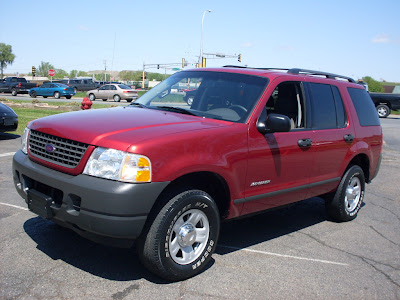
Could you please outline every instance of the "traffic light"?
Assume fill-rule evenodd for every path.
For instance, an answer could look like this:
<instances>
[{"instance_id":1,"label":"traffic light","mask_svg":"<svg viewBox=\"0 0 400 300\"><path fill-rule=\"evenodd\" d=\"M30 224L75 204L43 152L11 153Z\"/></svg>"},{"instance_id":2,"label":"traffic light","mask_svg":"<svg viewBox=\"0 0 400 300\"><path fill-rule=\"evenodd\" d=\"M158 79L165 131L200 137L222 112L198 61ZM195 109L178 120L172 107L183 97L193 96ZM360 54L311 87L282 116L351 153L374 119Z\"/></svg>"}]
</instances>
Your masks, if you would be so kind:
<instances>
[{"instance_id":1,"label":"traffic light","mask_svg":"<svg viewBox=\"0 0 400 300\"><path fill-rule=\"evenodd\" d=\"M35 77L36 71L36 70L35 66L32 66L32 76Z\"/></svg>"},{"instance_id":2,"label":"traffic light","mask_svg":"<svg viewBox=\"0 0 400 300\"><path fill-rule=\"evenodd\" d=\"M186 67L185 66L185 58L182 58L182 68Z\"/></svg>"},{"instance_id":3,"label":"traffic light","mask_svg":"<svg viewBox=\"0 0 400 300\"><path fill-rule=\"evenodd\" d=\"M238 62L241 62L242 56L240 53L238 56Z\"/></svg>"}]
</instances>

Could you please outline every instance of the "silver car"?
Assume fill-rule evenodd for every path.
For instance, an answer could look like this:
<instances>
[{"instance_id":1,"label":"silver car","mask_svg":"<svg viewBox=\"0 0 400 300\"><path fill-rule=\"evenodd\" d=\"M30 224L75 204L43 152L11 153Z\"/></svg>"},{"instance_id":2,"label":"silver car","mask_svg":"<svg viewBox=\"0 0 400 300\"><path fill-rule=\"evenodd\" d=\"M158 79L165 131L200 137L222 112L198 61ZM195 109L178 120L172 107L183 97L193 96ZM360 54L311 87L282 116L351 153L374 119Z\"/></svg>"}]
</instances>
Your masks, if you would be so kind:
<instances>
[{"instance_id":1,"label":"silver car","mask_svg":"<svg viewBox=\"0 0 400 300\"><path fill-rule=\"evenodd\" d=\"M106 84L96 89L90 90L85 95L92 101L97 99L101 99L105 101L112 99L116 102L118 102L122 99L128 102L132 102L131 101L138 98L138 93L134 90L128 86L123 84Z\"/></svg>"}]
</instances>

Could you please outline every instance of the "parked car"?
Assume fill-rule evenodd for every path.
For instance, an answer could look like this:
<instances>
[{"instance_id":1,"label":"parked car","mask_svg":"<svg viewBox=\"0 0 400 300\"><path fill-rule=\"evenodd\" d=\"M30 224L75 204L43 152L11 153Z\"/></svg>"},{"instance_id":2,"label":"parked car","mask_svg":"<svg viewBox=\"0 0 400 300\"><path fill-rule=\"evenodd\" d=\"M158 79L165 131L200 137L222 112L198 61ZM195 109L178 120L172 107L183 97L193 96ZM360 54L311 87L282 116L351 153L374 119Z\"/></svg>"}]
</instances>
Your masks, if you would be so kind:
<instances>
[{"instance_id":1,"label":"parked car","mask_svg":"<svg viewBox=\"0 0 400 300\"><path fill-rule=\"evenodd\" d=\"M94 80L90 77L84 77L80 78L75 78L65 79L61 80L61 83L65 84L73 88L75 92L75 93L79 91L87 91L98 87L101 85L96 81L92 81Z\"/></svg>"},{"instance_id":2,"label":"parked car","mask_svg":"<svg viewBox=\"0 0 400 300\"><path fill-rule=\"evenodd\" d=\"M236 218L289 204L319 195L325 200L328 218L338 222L350 221L356 218L362 206L366 184L371 182L378 173L381 160L383 138L379 118L367 91L348 77L317 71L294 69L283 71L237 67L183 70L169 77L128 106L66 113L42 118L29 123L23 135L21 149L14 154L12 176L18 193L24 199L31 211L94 241L120 247L131 247L136 239L137 252L144 265L152 272L170 281L182 280L194 276L207 269L218 242L221 221ZM190 108L183 98L185 93L172 93L171 87L179 83L183 85L192 82L201 82ZM251 231L258 231L255 223ZM40 227L34 233L40 235Z\"/></svg>"},{"instance_id":3,"label":"parked car","mask_svg":"<svg viewBox=\"0 0 400 300\"><path fill-rule=\"evenodd\" d=\"M58 99L61 97L66 97L66 99L71 99L72 96L76 94L73 88L61 83L44 83L39 87L30 89L29 94L32 98L36 98L38 96L43 96L44 98L51 97Z\"/></svg>"},{"instance_id":4,"label":"parked car","mask_svg":"<svg viewBox=\"0 0 400 300\"><path fill-rule=\"evenodd\" d=\"M2 103L0 103L0 132L13 131L17 130L18 124L18 116L11 108L6 105Z\"/></svg>"},{"instance_id":5,"label":"parked car","mask_svg":"<svg viewBox=\"0 0 400 300\"><path fill-rule=\"evenodd\" d=\"M136 90L134 90L130 87L123 84L107 84L95 89L91 90L86 93L86 96L92 101L97 99L101 99L105 101L112 99L116 102L118 102L122 99L128 102L132 102L131 101L138 98L138 94Z\"/></svg>"},{"instance_id":6,"label":"parked car","mask_svg":"<svg viewBox=\"0 0 400 300\"><path fill-rule=\"evenodd\" d=\"M17 77L7 77L3 79L0 79L0 92L5 92L10 93L14 96L17 96L17 94L25 94L29 92L29 88L30 89L34 87L37 87L37 84L28 82L25 78Z\"/></svg>"},{"instance_id":7,"label":"parked car","mask_svg":"<svg viewBox=\"0 0 400 300\"><path fill-rule=\"evenodd\" d=\"M386 118L391 113L391 109L395 111L400 110L400 94L380 93L372 93L371 91L370 95L373 102L380 118Z\"/></svg>"}]
</instances>

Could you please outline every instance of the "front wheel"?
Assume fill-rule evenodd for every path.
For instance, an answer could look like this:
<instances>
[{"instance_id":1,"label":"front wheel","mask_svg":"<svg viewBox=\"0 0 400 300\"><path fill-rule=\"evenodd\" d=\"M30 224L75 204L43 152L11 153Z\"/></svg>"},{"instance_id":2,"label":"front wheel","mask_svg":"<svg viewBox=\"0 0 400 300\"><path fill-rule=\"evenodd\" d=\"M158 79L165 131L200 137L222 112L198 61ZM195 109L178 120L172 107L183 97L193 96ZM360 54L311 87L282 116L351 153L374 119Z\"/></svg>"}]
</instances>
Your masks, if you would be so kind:
<instances>
[{"instance_id":1,"label":"front wheel","mask_svg":"<svg viewBox=\"0 0 400 300\"><path fill-rule=\"evenodd\" d=\"M326 207L328 216L332 218L334 221L343 222L353 220L357 215L361 207L363 200L365 189L365 178L363 170L358 165L353 165L347 170L342 178L337 190L326 198Z\"/></svg>"},{"instance_id":2,"label":"front wheel","mask_svg":"<svg viewBox=\"0 0 400 300\"><path fill-rule=\"evenodd\" d=\"M211 196L204 192L199 190L188 190L178 194L168 201L153 217L149 220L150 224L146 226L141 236L138 240L138 252L142 262L150 271L161 277L170 281L176 281L183 280L196 275L202 271L211 260L211 256L215 249L219 234L220 219L217 206Z\"/></svg>"},{"instance_id":3,"label":"front wheel","mask_svg":"<svg viewBox=\"0 0 400 300\"><path fill-rule=\"evenodd\" d=\"M60 93L59 92L55 92L54 94L54 98L59 99L60 97Z\"/></svg>"},{"instance_id":4,"label":"front wheel","mask_svg":"<svg viewBox=\"0 0 400 300\"><path fill-rule=\"evenodd\" d=\"M36 98L37 96L37 95L35 91L31 91L30 94L30 95L32 98Z\"/></svg>"},{"instance_id":5,"label":"front wheel","mask_svg":"<svg viewBox=\"0 0 400 300\"><path fill-rule=\"evenodd\" d=\"M114 95L113 98L115 102L120 102L121 98L119 95Z\"/></svg>"},{"instance_id":6,"label":"front wheel","mask_svg":"<svg viewBox=\"0 0 400 300\"><path fill-rule=\"evenodd\" d=\"M89 93L89 98L91 101L95 101L96 98L94 94L92 92L90 95Z\"/></svg>"},{"instance_id":7,"label":"front wheel","mask_svg":"<svg viewBox=\"0 0 400 300\"><path fill-rule=\"evenodd\" d=\"M376 107L378 114L380 118L385 118L389 115L391 111L389 107L388 106L384 104L381 104Z\"/></svg>"},{"instance_id":8,"label":"front wheel","mask_svg":"<svg viewBox=\"0 0 400 300\"><path fill-rule=\"evenodd\" d=\"M67 97L66 95L66 99L71 99L72 96L68 95Z\"/></svg>"}]
</instances>

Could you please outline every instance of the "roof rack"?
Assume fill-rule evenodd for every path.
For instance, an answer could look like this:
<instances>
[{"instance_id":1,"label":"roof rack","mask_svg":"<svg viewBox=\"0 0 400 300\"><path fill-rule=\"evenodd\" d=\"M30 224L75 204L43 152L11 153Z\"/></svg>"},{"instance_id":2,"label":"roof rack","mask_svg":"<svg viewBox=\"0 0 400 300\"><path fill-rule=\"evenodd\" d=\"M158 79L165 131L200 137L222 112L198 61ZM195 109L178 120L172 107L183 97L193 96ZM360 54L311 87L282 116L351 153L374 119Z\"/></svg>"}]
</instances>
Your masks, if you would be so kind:
<instances>
[{"instance_id":1,"label":"roof rack","mask_svg":"<svg viewBox=\"0 0 400 300\"><path fill-rule=\"evenodd\" d=\"M304 75L310 75L325 76L326 78L333 79L339 78L344 79L350 82L355 83L356 81L352 78L349 77L336 74L318 71L298 68L293 68L289 69L285 68L252 68L250 69L269 70L274 70L287 71L287 73L297 75L303 74ZM248 67L231 65L227 65L223 67L240 68L246 68Z\"/></svg>"}]
</instances>

